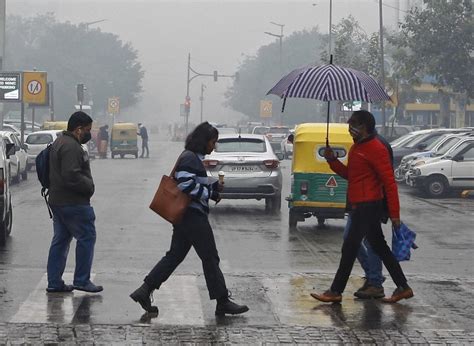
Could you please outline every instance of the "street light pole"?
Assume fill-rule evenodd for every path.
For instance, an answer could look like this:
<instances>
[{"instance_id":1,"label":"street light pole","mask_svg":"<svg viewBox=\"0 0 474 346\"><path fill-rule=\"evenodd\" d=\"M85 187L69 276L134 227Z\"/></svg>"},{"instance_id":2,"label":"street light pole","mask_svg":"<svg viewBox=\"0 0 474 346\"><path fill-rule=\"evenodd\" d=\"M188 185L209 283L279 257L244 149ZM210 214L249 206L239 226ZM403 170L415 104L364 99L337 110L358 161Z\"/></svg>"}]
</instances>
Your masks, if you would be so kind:
<instances>
[{"instance_id":1,"label":"street light pole","mask_svg":"<svg viewBox=\"0 0 474 346\"><path fill-rule=\"evenodd\" d=\"M380 81L381 85L385 90L385 81L384 60L384 53L383 30L383 15L382 8L383 4L382 0L379 0L379 29L380 51ZM382 121L382 135L385 135L386 131L386 114L385 103L386 102L382 101L381 109Z\"/></svg>"},{"instance_id":2,"label":"street light pole","mask_svg":"<svg viewBox=\"0 0 474 346\"><path fill-rule=\"evenodd\" d=\"M203 120L203 107L204 95L204 91L206 87L204 84L201 84L201 88L200 105L201 105L200 112L200 121L202 124Z\"/></svg>"},{"instance_id":3,"label":"street light pole","mask_svg":"<svg viewBox=\"0 0 474 346\"><path fill-rule=\"evenodd\" d=\"M285 24L280 24L275 22L271 22L269 23L280 27L280 34L276 34L269 32L263 32L266 34L275 37L279 39L279 64L280 74L284 73L283 72L282 52L282 41L284 36L283 31ZM282 120L283 112L280 112L280 125L283 125Z\"/></svg>"},{"instance_id":4,"label":"street light pole","mask_svg":"<svg viewBox=\"0 0 474 346\"><path fill-rule=\"evenodd\" d=\"M191 56L189 52L188 54L187 74L187 81L186 96L186 100L187 102L190 98L189 92L190 86L190 75L191 65L190 67ZM185 109L185 131L186 137L188 134L188 121L190 112L190 108L189 107Z\"/></svg>"}]
</instances>

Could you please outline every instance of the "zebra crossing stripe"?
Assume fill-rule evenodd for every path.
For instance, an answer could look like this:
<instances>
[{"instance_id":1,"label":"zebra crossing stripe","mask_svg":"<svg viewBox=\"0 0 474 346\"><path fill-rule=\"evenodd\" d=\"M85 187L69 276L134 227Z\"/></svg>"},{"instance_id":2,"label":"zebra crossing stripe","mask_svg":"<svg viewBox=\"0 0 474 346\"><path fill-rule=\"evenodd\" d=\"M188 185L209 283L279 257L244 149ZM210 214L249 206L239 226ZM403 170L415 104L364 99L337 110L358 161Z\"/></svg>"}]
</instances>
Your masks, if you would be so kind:
<instances>
[{"instance_id":1,"label":"zebra crossing stripe","mask_svg":"<svg viewBox=\"0 0 474 346\"><path fill-rule=\"evenodd\" d=\"M83 298L88 293L76 291L69 293L52 293L48 294L46 291L47 284L47 274L45 273L35 288L21 305L16 314L10 320L11 323L43 323L47 322L68 323L72 321L77 310ZM73 272L68 272L63 274L63 280L68 283L73 281ZM92 281L96 274L91 274Z\"/></svg>"}]
</instances>

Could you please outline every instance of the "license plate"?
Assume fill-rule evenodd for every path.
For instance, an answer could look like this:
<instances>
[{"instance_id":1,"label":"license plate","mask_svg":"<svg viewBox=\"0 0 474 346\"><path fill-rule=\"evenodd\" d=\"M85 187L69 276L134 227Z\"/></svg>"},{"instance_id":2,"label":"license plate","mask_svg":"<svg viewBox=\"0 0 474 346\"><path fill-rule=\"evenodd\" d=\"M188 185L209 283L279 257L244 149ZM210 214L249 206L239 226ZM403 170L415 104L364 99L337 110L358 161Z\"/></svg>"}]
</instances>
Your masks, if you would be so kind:
<instances>
[{"instance_id":1,"label":"license plate","mask_svg":"<svg viewBox=\"0 0 474 346\"><path fill-rule=\"evenodd\" d=\"M236 173L240 173L255 172L261 170L256 166L231 166L229 169L230 172Z\"/></svg>"}]
</instances>

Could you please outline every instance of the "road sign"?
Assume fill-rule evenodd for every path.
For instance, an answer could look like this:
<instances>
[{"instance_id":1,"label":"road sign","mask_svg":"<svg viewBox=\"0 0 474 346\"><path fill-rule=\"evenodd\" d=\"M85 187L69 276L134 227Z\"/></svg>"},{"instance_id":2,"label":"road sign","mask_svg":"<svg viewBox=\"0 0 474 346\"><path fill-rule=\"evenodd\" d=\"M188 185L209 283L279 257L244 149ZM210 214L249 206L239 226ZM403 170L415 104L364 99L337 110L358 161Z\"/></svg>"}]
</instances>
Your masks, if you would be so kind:
<instances>
[{"instance_id":1,"label":"road sign","mask_svg":"<svg viewBox=\"0 0 474 346\"><path fill-rule=\"evenodd\" d=\"M118 114L120 110L120 102L118 97L113 97L108 99L108 113L111 114Z\"/></svg>"},{"instance_id":2,"label":"road sign","mask_svg":"<svg viewBox=\"0 0 474 346\"><path fill-rule=\"evenodd\" d=\"M23 72L22 88L23 92L23 102L31 104L37 104L42 105L48 102L47 97L47 72L29 71L27 72Z\"/></svg>"},{"instance_id":3,"label":"road sign","mask_svg":"<svg viewBox=\"0 0 474 346\"><path fill-rule=\"evenodd\" d=\"M260 102L260 116L263 118L268 118L272 117L272 101L262 100Z\"/></svg>"},{"instance_id":4,"label":"road sign","mask_svg":"<svg viewBox=\"0 0 474 346\"><path fill-rule=\"evenodd\" d=\"M21 92L21 72L0 72L0 102L20 102L22 97Z\"/></svg>"}]
</instances>

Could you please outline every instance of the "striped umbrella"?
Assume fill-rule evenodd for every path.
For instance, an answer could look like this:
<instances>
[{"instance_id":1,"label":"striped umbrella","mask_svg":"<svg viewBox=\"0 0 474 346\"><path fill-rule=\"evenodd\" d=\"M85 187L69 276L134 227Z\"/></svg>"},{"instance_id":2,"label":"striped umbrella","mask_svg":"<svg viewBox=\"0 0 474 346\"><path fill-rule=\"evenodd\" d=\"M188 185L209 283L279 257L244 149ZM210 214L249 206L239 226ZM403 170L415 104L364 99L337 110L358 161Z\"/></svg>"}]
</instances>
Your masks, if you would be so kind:
<instances>
[{"instance_id":1,"label":"striped umbrella","mask_svg":"<svg viewBox=\"0 0 474 346\"><path fill-rule=\"evenodd\" d=\"M275 94L284 99L282 110L283 113L286 102L286 98L290 97L295 98L306 98L325 101L328 101L327 126L327 136L326 141L328 141L329 121L329 101L361 101L370 102L391 100L389 96L379 84L374 79L363 72L349 68L345 68L331 64L319 66L310 66L294 70L280 80L267 94Z\"/></svg>"}]
</instances>

